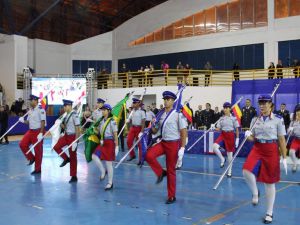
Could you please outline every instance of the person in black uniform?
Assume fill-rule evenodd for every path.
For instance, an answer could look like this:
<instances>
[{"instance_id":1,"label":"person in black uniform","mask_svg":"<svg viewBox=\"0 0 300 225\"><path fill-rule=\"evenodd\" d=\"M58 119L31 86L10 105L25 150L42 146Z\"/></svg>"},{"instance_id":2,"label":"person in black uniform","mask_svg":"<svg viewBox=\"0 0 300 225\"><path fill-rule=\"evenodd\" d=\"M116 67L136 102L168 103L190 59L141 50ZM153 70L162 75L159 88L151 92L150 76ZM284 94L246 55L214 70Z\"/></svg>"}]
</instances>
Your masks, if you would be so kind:
<instances>
[{"instance_id":1,"label":"person in black uniform","mask_svg":"<svg viewBox=\"0 0 300 225\"><path fill-rule=\"evenodd\" d=\"M197 129L199 129L199 127L203 126L202 111L202 105L199 105L198 108L199 109L195 111L194 118L193 117L194 127Z\"/></svg>"},{"instance_id":2,"label":"person in black uniform","mask_svg":"<svg viewBox=\"0 0 300 225\"><path fill-rule=\"evenodd\" d=\"M242 113L241 122L242 128L250 128L250 125L253 118L257 116L257 112L255 108L251 105L251 103L250 99L246 99L246 103L244 107L242 109Z\"/></svg>"},{"instance_id":3,"label":"person in black uniform","mask_svg":"<svg viewBox=\"0 0 300 225\"><path fill-rule=\"evenodd\" d=\"M288 110L286 110L286 104L284 103L282 103L280 107L280 110L276 111L275 114L279 115L283 118L286 130L287 130L289 126L291 121L290 120L290 114Z\"/></svg>"},{"instance_id":4,"label":"person in black uniform","mask_svg":"<svg viewBox=\"0 0 300 225\"><path fill-rule=\"evenodd\" d=\"M202 111L203 121L203 125L207 128L205 129L209 129L211 125L214 121L214 110L211 109L211 105L210 103L206 103L206 109Z\"/></svg>"},{"instance_id":5,"label":"person in black uniform","mask_svg":"<svg viewBox=\"0 0 300 225\"><path fill-rule=\"evenodd\" d=\"M220 112L218 107L215 107L214 116L214 122L213 120L214 123L218 121L222 115L221 116L221 112Z\"/></svg>"},{"instance_id":6,"label":"person in black uniform","mask_svg":"<svg viewBox=\"0 0 300 225\"><path fill-rule=\"evenodd\" d=\"M8 113L5 109L4 106L0 106L0 121L1 127L0 136L2 137L3 133L4 135L7 130L8 124ZM5 139L5 143L3 144L9 144L8 138L7 135L3 138ZM2 138L0 141L0 144L2 144Z\"/></svg>"}]
</instances>

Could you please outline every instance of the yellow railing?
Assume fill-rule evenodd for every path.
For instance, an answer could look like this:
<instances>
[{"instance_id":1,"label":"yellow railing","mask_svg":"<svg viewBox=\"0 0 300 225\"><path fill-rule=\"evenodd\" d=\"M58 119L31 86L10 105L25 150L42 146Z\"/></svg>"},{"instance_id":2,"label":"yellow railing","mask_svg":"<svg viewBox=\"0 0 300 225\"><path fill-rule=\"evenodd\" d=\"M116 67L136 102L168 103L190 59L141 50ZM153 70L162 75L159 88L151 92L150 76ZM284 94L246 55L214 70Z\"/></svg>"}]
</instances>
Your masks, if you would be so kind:
<instances>
[{"instance_id":1,"label":"yellow railing","mask_svg":"<svg viewBox=\"0 0 300 225\"><path fill-rule=\"evenodd\" d=\"M171 69L163 71L164 70L157 70L150 72L137 72L115 73L104 75L97 75L98 89L123 88L155 86L173 86L182 83L191 86L231 86L233 81L237 79L242 80L256 80L272 78L274 79L281 78L291 78L300 77L300 67L296 68L282 68L282 76L280 71L270 72L268 69L246 70L232 71L210 70L181 70Z\"/></svg>"}]
</instances>

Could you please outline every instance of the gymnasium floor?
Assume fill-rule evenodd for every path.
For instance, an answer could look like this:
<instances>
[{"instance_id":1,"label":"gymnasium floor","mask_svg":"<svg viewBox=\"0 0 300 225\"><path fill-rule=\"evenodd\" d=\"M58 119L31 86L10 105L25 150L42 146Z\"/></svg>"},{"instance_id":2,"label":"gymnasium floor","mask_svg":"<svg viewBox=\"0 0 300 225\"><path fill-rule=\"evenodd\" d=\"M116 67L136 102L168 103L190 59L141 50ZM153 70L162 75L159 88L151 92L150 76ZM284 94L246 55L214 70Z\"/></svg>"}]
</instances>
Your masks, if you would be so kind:
<instances>
[{"instance_id":1,"label":"gymnasium floor","mask_svg":"<svg viewBox=\"0 0 300 225\"><path fill-rule=\"evenodd\" d=\"M147 165L140 169L133 163L125 163L115 170L114 190L106 193L103 189L106 183L99 181L99 172L93 163L87 164L83 155L82 143L79 152L78 177L80 181L76 184L69 184L69 164L63 168L58 167L62 161L55 152L50 151L50 138L44 142L44 154L42 170L42 175L33 176L29 174L33 170L30 166L26 166L27 162L19 149L17 140L7 145L0 145L0 225L60 225L64 224L81 225L107 224L112 225L130 224L153 225L168 224L173 225L228 224L237 225L251 225L262 224L262 218L265 212L264 197L264 188L260 184L261 196L259 205L254 208L251 204L251 195L241 175L241 169L244 159L238 158L234 165L232 179L226 177L219 187L215 192L212 188L222 172L219 166L219 160L214 156L193 155L185 154L183 169L177 172L177 203L170 205L164 204L166 197L166 179L159 185L155 185L156 177ZM273 224L284 225L299 225L300 201L300 187L297 183L300 179L300 171L293 175L290 170L288 175L282 175L282 181L277 186L277 195L275 204Z\"/></svg>"}]
</instances>

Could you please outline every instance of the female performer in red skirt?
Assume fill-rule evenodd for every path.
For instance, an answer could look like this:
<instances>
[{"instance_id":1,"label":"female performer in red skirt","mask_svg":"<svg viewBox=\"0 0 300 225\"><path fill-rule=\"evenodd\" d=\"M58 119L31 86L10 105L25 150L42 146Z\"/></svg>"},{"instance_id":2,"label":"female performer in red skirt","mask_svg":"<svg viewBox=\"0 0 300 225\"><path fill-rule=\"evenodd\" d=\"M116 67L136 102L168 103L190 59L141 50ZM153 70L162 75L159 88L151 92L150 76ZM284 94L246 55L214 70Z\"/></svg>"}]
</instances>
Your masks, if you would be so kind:
<instances>
[{"instance_id":1,"label":"female performer in red skirt","mask_svg":"<svg viewBox=\"0 0 300 225\"><path fill-rule=\"evenodd\" d=\"M212 128L212 129L221 130L221 134L216 140L213 145L213 149L217 156L220 158L221 162L220 167L223 168L226 160L225 159L219 149L220 149L220 145L225 145L225 147L227 154L228 159L229 163L232 160L235 147L238 147L239 143L239 131L238 129L239 125L237 120L236 117L232 116L231 113L231 105L228 101L223 104L224 112L224 116L222 116L216 126L218 126L215 128L213 123ZM226 176L230 178L232 175L232 168L230 167Z\"/></svg>"},{"instance_id":2,"label":"female performer in red skirt","mask_svg":"<svg viewBox=\"0 0 300 225\"><path fill-rule=\"evenodd\" d=\"M290 127L288 129L288 133L292 135L290 136L293 136L293 140L292 140L289 153L293 162L292 172L296 172L297 168L297 161L296 152L299 151L300 151L300 104L299 104L295 106L293 117L293 121L290 123Z\"/></svg>"},{"instance_id":3,"label":"female performer in red skirt","mask_svg":"<svg viewBox=\"0 0 300 225\"><path fill-rule=\"evenodd\" d=\"M256 179L260 182L264 183L267 203L266 204L267 208L266 215L263 221L266 224L272 223L273 217L273 208L276 192L275 185L280 179L280 159L278 147L279 147L283 158L282 162L285 170L287 172L286 151L286 143L284 135L286 134L283 120L280 116L273 114L271 110L272 104L272 99L270 95L261 95L258 99L258 103L260 108L261 114L259 118L252 118L251 127L254 126L252 131L246 131L245 136L248 140L255 141L254 145L243 166L243 174L248 185L252 193L252 203L254 206L258 204L259 196L259 192L257 188ZM256 125L254 124L257 119Z\"/></svg>"},{"instance_id":4,"label":"female performer in red skirt","mask_svg":"<svg viewBox=\"0 0 300 225\"><path fill-rule=\"evenodd\" d=\"M113 189L113 167L112 163L117 155L119 151L118 142L117 131L118 131L116 123L113 119L111 113L112 107L108 104L104 104L101 109L102 109L102 114L104 118L99 125L98 129L100 138L100 145L96 149L92 156L93 161L95 162L101 173L100 179L101 181L105 179L106 173L108 176L108 182L105 188L105 191ZM106 161L106 171L101 161L102 160Z\"/></svg>"}]
</instances>

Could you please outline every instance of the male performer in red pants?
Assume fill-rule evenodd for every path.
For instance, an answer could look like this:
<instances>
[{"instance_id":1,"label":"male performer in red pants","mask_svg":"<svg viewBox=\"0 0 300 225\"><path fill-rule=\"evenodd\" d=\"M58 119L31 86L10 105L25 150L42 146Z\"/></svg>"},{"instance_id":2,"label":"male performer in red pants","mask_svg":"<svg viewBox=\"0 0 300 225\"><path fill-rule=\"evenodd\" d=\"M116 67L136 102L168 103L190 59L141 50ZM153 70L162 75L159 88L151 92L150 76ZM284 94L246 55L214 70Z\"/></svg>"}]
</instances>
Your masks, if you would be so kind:
<instances>
[{"instance_id":1,"label":"male performer in red pants","mask_svg":"<svg viewBox=\"0 0 300 225\"><path fill-rule=\"evenodd\" d=\"M132 101L133 101L132 105L133 109L132 108L133 112L131 117L130 119L129 117L127 122L131 122L130 130L129 130L127 138L127 142L128 150L132 148L134 139L136 139L136 140L142 136L144 129L146 116L145 111L143 111L140 107L141 102L139 99L133 98ZM141 163L141 155L142 157L141 149L141 145L139 142L138 146L139 152L139 161L138 165L142 164ZM130 161L136 158L134 150L130 152L130 158L127 160Z\"/></svg>"},{"instance_id":2,"label":"male performer in red pants","mask_svg":"<svg viewBox=\"0 0 300 225\"><path fill-rule=\"evenodd\" d=\"M187 131L187 124L186 120L182 114L177 112L173 107L174 102L176 98L175 94L169 91L165 91L163 94L164 103L165 107L165 111L160 120L158 126L152 129L153 133L156 133L159 129L161 130L162 138L161 142L149 148L149 149L146 155L146 160L154 172L157 176L157 184L162 181L164 176L167 176L168 198L165 204L173 204L176 200L176 172L175 168L178 159L182 160L186 143ZM166 155L166 163L167 171L163 170L162 166L158 163L157 158L164 154Z\"/></svg>"},{"instance_id":3,"label":"male performer in red pants","mask_svg":"<svg viewBox=\"0 0 300 225\"><path fill-rule=\"evenodd\" d=\"M41 168L43 153L43 141L41 141L39 140L41 140L43 135L45 126L46 116L45 110L41 108L38 104L39 97L38 97L34 95L30 95L30 97L31 103L30 101L31 108L28 115L27 120L24 120L24 117L20 117L19 120L22 123L29 124L29 129L25 134L19 144L20 147L22 151L25 156L29 161L28 165L32 165L35 161L35 167L34 171L31 172L32 175L39 174L41 173ZM34 149L35 155L30 151L27 155L28 149L29 151L29 146L35 144L37 141L40 141L37 145L36 145Z\"/></svg>"},{"instance_id":4,"label":"male performer in red pants","mask_svg":"<svg viewBox=\"0 0 300 225\"><path fill-rule=\"evenodd\" d=\"M64 135L59 139L57 143L54 147L54 149L59 155L62 151L62 148L65 146L70 145L75 139L79 137L80 133L79 124L80 126L80 121L76 112L72 110L72 106L73 102L69 100L64 99L63 102L65 112L67 112L67 116L64 119L61 125L61 126L64 130ZM71 178L69 182L70 183L77 182L77 151L76 153L77 147L77 143L76 141L69 149L69 153L70 157L69 158L65 152L61 156L64 160L60 166L61 167L65 166L66 164L70 162L70 174Z\"/></svg>"}]
</instances>

